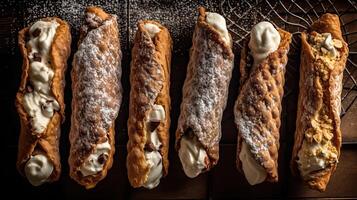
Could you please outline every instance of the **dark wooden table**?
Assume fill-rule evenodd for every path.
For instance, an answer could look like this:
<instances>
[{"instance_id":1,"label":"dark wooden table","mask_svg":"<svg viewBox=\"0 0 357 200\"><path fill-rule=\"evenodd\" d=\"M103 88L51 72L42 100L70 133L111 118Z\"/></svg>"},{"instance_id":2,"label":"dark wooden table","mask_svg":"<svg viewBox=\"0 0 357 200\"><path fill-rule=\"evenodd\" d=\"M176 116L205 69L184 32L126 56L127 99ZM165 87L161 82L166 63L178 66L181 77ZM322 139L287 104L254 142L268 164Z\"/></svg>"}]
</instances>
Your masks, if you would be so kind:
<instances>
[{"instance_id":1,"label":"dark wooden table","mask_svg":"<svg viewBox=\"0 0 357 200\"><path fill-rule=\"evenodd\" d=\"M356 84L357 72L356 60L357 42L357 5L355 1L306 1L250 1L186 0L182 1L166 0L133 0L113 1L95 0L25 1L14 1L6 0L0 3L0 79L2 88L0 93L1 129L5 137L2 141L5 158L1 163L1 177L5 178L3 191L12 197L23 196L42 199L173 199L270 198L357 198L357 88ZM73 37L72 52L76 51L78 32L84 9L87 5L99 5L109 12L117 14L121 29L121 37L123 56L123 71L122 82L124 89L123 101L116 125L116 152L113 167L103 181L99 183L95 189L86 190L69 178L67 161L69 149L68 133L70 125L71 81L68 72L66 78L67 85L65 90L66 120L62 127L61 144L62 176L58 182L38 187L32 187L16 170L15 166L20 123L14 104L14 99L19 85L21 73L21 58L17 44L17 31L39 18L49 16L58 16L66 20L71 24ZM291 176L288 163L291 155L295 126L299 73L299 31L303 30L315 19L324 12L338 13L343 21L343 31L351 52L345 74L342 106L344 107L342 122L343 138L344 142L339 165L331 180L326 192L322 193L310 190L297 179ZM294 33L294 40L289 57L286 76L285 94L283 104L279 162L279 184L264 183L253 187L248 184L245 179L235 168L236 138L236 129L234 125L233 106L238 93L239 73L238 66L240 46L253 24L263 19L272 21L277 25ZM191 39L199 5L203 5L211 11L219 12L227 18L228 27L235 41L234 50L236 60L229 92L227 107L224 113L222 124L222 136L219 163L213 170L194 179L187 178L183 173L177 154L173 148L175 132L181 99L181 90L185 76ZM126 122L128 117L129 75L130 50L138 19L156 19L168 27L173 36L174 46L171 80L172 118L170 146L170 162L169 175L161 181L159 187L152 190L131 188L128 182L125 165L127 134ZM73 53L68 62L70 71Z\"/></svg>"}]
</instances>

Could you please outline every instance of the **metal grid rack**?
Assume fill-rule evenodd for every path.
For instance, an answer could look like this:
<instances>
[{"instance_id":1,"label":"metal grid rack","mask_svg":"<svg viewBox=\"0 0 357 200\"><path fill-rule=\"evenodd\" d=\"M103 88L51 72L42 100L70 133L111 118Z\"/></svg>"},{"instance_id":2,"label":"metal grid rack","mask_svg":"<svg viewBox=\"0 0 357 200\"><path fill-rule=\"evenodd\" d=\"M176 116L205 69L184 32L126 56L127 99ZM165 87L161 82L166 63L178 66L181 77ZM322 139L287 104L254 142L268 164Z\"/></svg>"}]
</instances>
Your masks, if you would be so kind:
<instances>
[{"instance_id":1,"label":"metal grid rack","mask_svg":"<svg viewBox=\"0 0 357 200\"><path fill-rule=\"evenodd\" d=\"M244 0L237 3L229 0L225 0L220 3L218 12L222 13L226 17L228 26L230 30L236 46L241 47L245 38L250 32L253 25L263 20L269 21L279 27L281 27L293 34L293 38L289 54L289 62L287 66L287 74L288 78L296 79L298 71L300 48L300 33L308 28L314 21L318 19L321 14L328 12L337 14L340 18L344 40L348 43L350 51L344 75L342 98L342 110L341 115L343 117L357 99L357 40L357 18L353 18L352 14L357 12L357 2L349 0L343 2L336 0L304 0L280 1L258 0L254 1ZM286 97L293 91L297 84L292 84L286 83Z\"/></svg>"}]
</instances>

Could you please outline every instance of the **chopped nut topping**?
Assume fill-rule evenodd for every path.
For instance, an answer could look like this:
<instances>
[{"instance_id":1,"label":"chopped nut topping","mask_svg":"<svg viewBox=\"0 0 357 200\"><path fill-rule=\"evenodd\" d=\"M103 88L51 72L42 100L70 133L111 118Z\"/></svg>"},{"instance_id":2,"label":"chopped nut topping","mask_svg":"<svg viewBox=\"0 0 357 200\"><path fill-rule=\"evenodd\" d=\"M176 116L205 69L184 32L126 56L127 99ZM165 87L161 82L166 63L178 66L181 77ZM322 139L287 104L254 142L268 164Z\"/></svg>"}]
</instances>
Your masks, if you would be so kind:
<instances>
[{"instance_id":1,"label":"chopped nut topping","mask_svg":"<svg viewBox=\"0 0 357 200\"><path fill-rule=\"evenodd\" d=\"M342 42L341 41L337 39L333 39L333 43L334 47L338 48L342 48L343 46Z\"/></svg>"},{"instance_id":2,"label":"chopped nut topping","mask_svg":"<svg viewBox=\"0 0 357 200\"><path fill-rule=\"evenodd\" d=\"M337 158L338 152L332 141L334 128L331 117L330 108L328 105L328 98L330 97L325 94L329 86L329 80L331 76L331 70L333 70L334 64L340 57L339 50L334 48L341 48L343 45L342 41L336 39L332 39L331 33L324 33L320 34L316 32L312 32L309 36L308 41L309 41L314 58L314 74L313 85L316 89L316 96L320 99L316 103L316 112L310 120L311 127L305 132L304 150L303 148L299 157L306 159L301 161L305 168L311 168L311 163L314 165L320 165L319 167L323 168L327 167L326 163L332 164L337 162ZM315 160L319 161L317 164Z\"/></svg>"},{"instance_id":3,"label":"chopped nut topping","mask_svg":"<svg viewBox=\"0 0 357 200\"><path fill-rule=\"evenodd\" d=\"M324 132L323 136L324 134L324 136L327 140L331 140L333 138L333 134L329 132Z\"/></svg>"},{"instance_id":4,"label":"chopped nut topping","mask_svg":"<svg viewBox=\"0 0 357 200\"><path fill-rule=\"evenodd\" d=\"M320 133L318 133L313 136L313 137L316 142L319 143L322 141L322 134Z\"/></svg>"}]
</instances>

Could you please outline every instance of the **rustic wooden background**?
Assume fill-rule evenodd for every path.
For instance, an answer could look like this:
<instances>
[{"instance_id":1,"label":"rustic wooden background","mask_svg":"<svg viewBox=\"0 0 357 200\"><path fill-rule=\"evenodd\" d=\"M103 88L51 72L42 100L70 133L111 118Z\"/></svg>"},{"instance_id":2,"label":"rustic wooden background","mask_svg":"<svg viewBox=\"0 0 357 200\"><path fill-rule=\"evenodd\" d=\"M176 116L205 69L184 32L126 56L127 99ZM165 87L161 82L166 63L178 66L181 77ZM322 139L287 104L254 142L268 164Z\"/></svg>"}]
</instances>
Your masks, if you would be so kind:
<instances>
[{"instance_id":1,"label":"rustic wooden background","mask_svg":"<svg viewBox=\"0 0 357 200\"><path fill-rule=\"evenodd\" d=\"M22 196L43 199L173 199L270 198L357 198L357 100L357 88L356 84L357 72L356 60L357 42L357 2L351 0L339 1L335 0L325 1L316 0L294 1L253 1L185 0L181 1L169 0L118 0L114 1L92 0L28 1L24 0L18 1L5 0L0 3L0 79L2 88L0 93L1 129L5 137L2 141L5 157L1 165L1 177L5 177L3 191L13 197ZM99 5L109 12L117 14L121 29L121 37L123 56L123 69L122 82L124 89L124 97L116 127L116 152L113 167L109 172L105 180L99 183L95 189L86 190L69 178L67 161L69 149L68 133L70 125L71 81L68 72L66 78L67 86L65 91L66 111L66 121L62 126L61 146L62 174L60 181L35 188L17 173L15 167L19 129L20 124L14 104L15 95L19 85L21 73L21 58L17 44L17 31L39 18L49 16L58 16L66 20L71 24L73 38L72 51L76 51L78 32L84 8L89 5ZM299 41L298 32L303 30L323 12L339 13L343 22L343 30L346 41L350 44L350 55L344 81L343 102L344 109L342 124L344 142L340 162L325 193L320 193L309 189L297 179L291 176L288 165L292 148L295 127L299 60ZM253 187L248 184L245 179L235 168L236 138L236 129L234 125L233 106L238 93L239 72L238 67L240 46L253 24L263 19L272 21L277 25L294 33L294 40L291 50L286 75L285 96L283 102L280 155L279 160L279 184L264 183ZM235 41L234 50L236 61L230 86L227 107L224 113L222 124L222 136L219 163L213 170L194 179L187 178L183 173L177 154L173 148L175 132L181 99L181 90L185 76L191 39L199 5L205 6L208 10L221 13L226 17L228 26ZM152 190L131 188L128 182L125 164L127 135L126 124L128 113L130 51L137 21L145 18L158 20L168 27L174 39L174 51L172 61L171 88L172 114L169 175L162 181L158 188ZM71 68L72 52L69 63L69 71Z\"/></svg>"}]
</instances>

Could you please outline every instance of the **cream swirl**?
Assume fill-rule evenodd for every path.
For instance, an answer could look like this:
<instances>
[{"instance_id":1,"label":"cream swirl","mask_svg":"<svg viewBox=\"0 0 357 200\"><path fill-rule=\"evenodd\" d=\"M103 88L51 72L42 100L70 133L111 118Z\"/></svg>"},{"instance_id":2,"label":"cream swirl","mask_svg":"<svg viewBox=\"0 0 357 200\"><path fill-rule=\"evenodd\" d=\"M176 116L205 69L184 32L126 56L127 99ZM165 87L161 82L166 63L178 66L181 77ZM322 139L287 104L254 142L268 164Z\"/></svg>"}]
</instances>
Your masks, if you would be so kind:
<instances>
[{"instance_id":1,"label":"cream swirl","mask_svg":"<svg viewBox=\"0 0 357 200\"><path fill-rule=\"evenodd\" d=\"M194 138L190 138L187 136L183 136L181 139L180 143L179 156L181 162L185 173L188 177L193 178L197 176L201 173L206 169L207 169L206 160L208 158L205 150L199 142L196 136L192 137Z\"/></svg>"},{"instance_id":2,"label":"cream swirl","mask_svg":"<svg viewBox=\"0 0 357 200\"><path fill-rule=\"evenodd\" d=\"M161 154L157 151L153 151L151 152L145 151L145 157L150 168L150 172L149 173L146 181L143 186L146 188L151 189L157 187L160 182L160 180L162 176L162 159Z\"/></svg>"},{"instance_id":3,"label":"cream swirl","mask_svg":"<svg viewBox=\"0 0 357 200\"><path fill-rule=\"evenodd\" d=\"M146 150L145 152L145 156L150 169L147 180L146 181L143 186L149 189L151 189L157 186L160 182L160 180L163 174L162 171L163 166L162 165L162 157L159 151L162 144L159 138L155 127L155 130L150 131L148 130L147 144L152 144L153 148L154 149L150 149L150 151ZM154 104L151 111L150 112L148 118L148 122L147 122L150 128L150 123L155 122L160 122L165 120L165 111L162 105L160 105Z\"/></svg>"},{"instance_id":4,"label":"cream swirl","mask_svg":"<svg viewBox=\"0 0 357 200\"><path fill-rule=\"evenodd\" d=\"M332 57L336 57L338 55L338 51L336 49L334 45L333 40L331 33L325 33L321 34L326 38L322 41L322 47L326 48L330 53Z\"/></svg>"},{"instance_id":5,"label":"cream swirl","mask_svg":"<svg viewBox=\"0 0 357 200\"><path fill-rule=\"evenodd\" d=\"M27 86L31 88L24 94L23 103L26 111L31 118L31 123L35 134L41 134L46 128L55 111L60 109L59 105L51 91L51 86L54 73L50 65L50 50L56 30L59 25L56 21L38 21L30 27L30 39L27 44L31 50L29 54L30 63L29 76L30 81L33 87Z\"/></svg>"},{"instance_id":6,"label":"cream swirl","mask_svg":"<svg viewBox=\"0 0 357 200\"><path fill-rule=\"evenodd\" d=\"M249 149L248 145L244 142L242 142L242 145L241 150L239 154L239 158L241 161L244 174L246 178L250 185L254 185L258 184L262 182L266 179L267 175L267 173L263 167L255 160L252 154Z\"/></svg>"},{"instance_id":7,"label":"cream swirl","mask_svg":"<svg viewBox=\"0 0 357 200\"><path fill-rule=\"evenodd\" d=\"M210 12L206 12L206 22L215 28L220 34L223 38L223 39L226 43L230 43L230 39L228 31L226 26L226 22L224 18L224 17L217 13Z\"/></svg>"},{"instance_id":8,"label":"cream swirl","mask_svg":"<svg viewBox=\"0 0 357 200\"><path fill-rule=\"evenodd\" d=\"M97 144L95 148L93 153L88 156L88 157L82 165L80 169L81 172L83 176L87 176L94 175L102 171L105 164L109 156L109 153L111 149L111 144L110 146L108 139L106 142L99 144Z\"/></svg>"},{"instance_id":9,"label":"cream swirl","mask_svg":"<svg viewBox=\"0 0 357 200\"><path fill-rule=\"evenodd\" d=\"M304 140L301 148L299 152L298 153L298 160L297 162L302 176L304 177L315 171L319 170L324 169L330 165L330 163L334 163L337 162L337 154L334 153L328 150L328 143L332 143L329 141L325 143L327 144L324 145L320 143L310 143L305 140Z\"/></svg>"},{"instance_id":10,"label":"cream swirl","mask_svg":"<svg viewBox=\"0 0 357 200\"><path fill-rule=\"evenodd\" d=\"M259 64L271 53L278 49L280 42L281 38L279 33L271 23L264 21L255 25L252 30L250 34L250 40L248 45L252 52L252 55L254 59L254 63L253 66L255 66Z\"/></svg>"},{"instance_id":11,"label":"cream swirl","mask_svg":"<svg viewBox=\"0 0 357 200\"><path fill-rule=\"evenodd\" d=\"M53 165L46 156L41 154L36 154L38 155L31 156L31 157L27 162L24 169L25 173L26 176L29 182L34 186L38 186L46 182L52 173L53 169Z\"/></svg>"},{"instance_id":12,"label":"cream swirl","mask_svg":"<svg viewBox=\"0 0 357 200\"><path fill-rule=\"evenodd\" d=\"M144 27L149 34L151 38L153 38L157 35L156 34L160 32L161 30L158 26L152 23L146 23L145 22Z\"/></svg>"}]
</instances>

